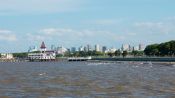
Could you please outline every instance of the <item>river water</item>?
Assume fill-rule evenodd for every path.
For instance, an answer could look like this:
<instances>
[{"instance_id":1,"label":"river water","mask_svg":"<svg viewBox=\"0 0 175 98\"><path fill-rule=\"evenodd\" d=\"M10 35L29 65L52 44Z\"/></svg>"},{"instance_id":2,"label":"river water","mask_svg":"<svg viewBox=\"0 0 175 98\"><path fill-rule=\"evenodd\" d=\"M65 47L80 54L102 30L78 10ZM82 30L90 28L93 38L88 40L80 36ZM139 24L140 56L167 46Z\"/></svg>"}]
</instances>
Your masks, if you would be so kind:
<instances>
[{"instance_id":1,"label":"river water","mask_svg":"<svg viewBox=\"0 0 175 98\"><path fill-rule=\"evenodd\" d=\"M157 64L153 64L131 63L127 62L119 63L111 63L77 62L23 62L17 63L0 63L0 98L175 98L175 66L168 66Z\"/></svg>"}]
</instances>

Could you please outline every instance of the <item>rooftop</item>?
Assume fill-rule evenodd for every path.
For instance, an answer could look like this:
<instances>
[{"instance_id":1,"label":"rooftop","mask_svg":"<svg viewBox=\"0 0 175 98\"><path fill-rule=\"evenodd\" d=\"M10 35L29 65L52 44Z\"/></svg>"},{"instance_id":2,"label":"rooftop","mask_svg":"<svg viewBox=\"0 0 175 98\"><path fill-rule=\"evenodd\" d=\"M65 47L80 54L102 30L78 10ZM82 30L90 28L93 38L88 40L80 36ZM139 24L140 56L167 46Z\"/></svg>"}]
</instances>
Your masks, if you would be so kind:
<instances>
[{"instance_id":1,"label":"rooftop","mask_svg":"<svg viewBox=\"0 0 175 98\"><path fill-rule=\"evenodd\" d=\"M45 49L46 47L44 42L43 41L40 48L42 49Z\"/></svg>"}]
</instances>

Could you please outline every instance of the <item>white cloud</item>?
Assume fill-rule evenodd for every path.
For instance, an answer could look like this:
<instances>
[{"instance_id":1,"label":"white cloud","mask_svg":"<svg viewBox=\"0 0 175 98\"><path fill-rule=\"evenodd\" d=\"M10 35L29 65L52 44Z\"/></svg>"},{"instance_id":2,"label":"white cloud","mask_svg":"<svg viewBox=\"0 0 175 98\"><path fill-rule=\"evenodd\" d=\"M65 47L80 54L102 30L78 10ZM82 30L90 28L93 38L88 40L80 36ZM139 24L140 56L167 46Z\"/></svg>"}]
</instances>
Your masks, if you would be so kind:
<instances>
[{"instance_id":1,"label":"white cloud","mask_svg":"<svg viewBox=\"0 0 175 98\"><path fill-rule=\"evenodd\" d=\"M45 37L47 36L37 35L36 35L29 33L27 33L27 36L28 40L35 41L42 41L46 39Z\"/></svg>"},{"instance_id":2,"label":"white cloud","mask_svg":"<svg viewBox=\"0 0 175 98\"><path fill-rule=\"evenodd\" d=\"M157 34L155 35L160 34L171 34L175 32L175 27L174 29L175 24L171 23L167 21L164 21L160 22L138 22L134 24L134 30L136 30L136 32L144 33L151 34Z\"/></svg>"},{"instance_id":3,"label":"white cloud","mask_svg":"<svg viewBox=\"0 0 175 98\"><path fill-rule=\"evenodd\" d=\"M16 41L17 39L16 35L11 31L9 30L0 30L0 40L9 41Z\"/></svg>"},{"instance_id":4,"label":"white cloud","mask_svg":"<svg viewBox=\"0 0 175 98\"><path fill-rule=\"evenodd\" d=\"M124 20L122 19L99 19L95 20L89 20L84 22L88 24L102 25L114 25L118 24Z\"/></svg>"},{"instance_id":5,"label":"white cloud","mask_svg":"<svg viewBox=\"0 0 175 98\"><path fill-rule=\"evenodd\" d=\"M4 30L0 29L0 33L3 34L8 34L12 32L13 31L8 30Z\"/></svg>"},{"instance_id":6,"label":"white cloud","mask_svg":"<svg viewBox=\"0 0 175 98\"><path fill-rule=\"evenodd\" d=\"M104 19L106 20L98 20L94 21L95 24L108 25L112 24L116 24L117 23L116 20L108 19Z\"/></svg>"},{"instance_id":7,"label":"white cloud","mask_svg":"<svg viewBox=\"0 0 175 98\"><path fill-rule=\"evenodd\" d=\"M136 36L137 34L138 33L130 32L128 33L127 34L127 35L132 36Z\"/></svg>"},{"instance_id":8,"label":"white cloud","mask_svg":"<svg viewBox=\"0 0 175 98\"><path fill-rule=\"evenodd\" d=\"M136 25L134 26L142 27L153 28L154 27L158 28L162 27L163 23L161 22L139 22L134 24Z\"/></svg>"},{"instance_id":9,"label":"white cloud","mask_svg":"<svg viewBox=\"0 0 175 98\"><path fill-rule=\"evenodd\" d=\"M151 21L147 21L135 22L128 25L126 29L125 27L124 29L120 31L125 33L122 34L127 36L127 39L123 40L126 41L136 43L141 42L146 44L151 43L150 41L154 42L155 43L171 40L173 40L175 35L175 22L173 17L170 18L162 19L155 21L157 20Z\"/></svg>"},{"instance_id":10,"label":"white cloud","mask_svg":"<svg viewBox=\"0 0 175 98\"><path fill-rule=\"evenodd\" d=\"M123 37L119 36L115 33L110 32L106 31L97 31L93 30L95 31L91 30L80 30L66 29L54 28L56 29L52 28L48 28L50 29L46 29L40 30L40 34L42 30L45 37L45 35L48 36L50 35L51 37L55 36L62 37L76 38L74 39L81 38L90 38L88 39L95 38L105 38L118 40L116 39L120 38L118 39L123 39Z\"/></svg>"},{"instance_id":11,"label":"white cloud","mask_svg":"<svg viewBox=\"0 0 175 98\"><path fill-rule=\"evenodd\" d=\"M105 31L82 30L65 29L61 28L47 28L49 29L45 29L39 30L40 31L36 34L30 34L32 33L27 34L28 38L28 39L33 40L40 40L38 41L48 40L52 41L57 40L58 42L65 41L67 43L71 42L76 43L89 43L93 44L95 43L114 42L123 40L127 37L121 35L117 35L116 33Z\"/></svg>"},{"instance_id":12,"label":"white cloud","mask_svg":"<svg viewBox=\"0 0 175 98\"><path fill-rule=\"evenodd\" d=\"M168 17L163 20L175 21L175 16L170 16L172 17Z\"/></svg>"},{"instance_id":13,"label":"white cloud","mask_svg":"<svg viewBox=\"0 0 175 98\"><path fill-rule=\"evenodd\" d=\"M15 13L34 13L32 14L41 13L45 13L60 12L71 11L77 9L77 7L81 5L81 1L79 0L0 0L0 10L1 14L4 13L4 14Z\"/></svg>"},{"instance_id":14,"label":"white cloud","mask_svg":"<svg viewBox=\"0 0 175 98\"><path fill-rule=\"evenodd\" d=\"M70 33L75 32L73 30L69 29L62 29L52 28L49 28L45 29L38 31L42 34L43 34L51 36L54 35L61 36L61 35L66 33Z\"/></svg>"}]
</instances>

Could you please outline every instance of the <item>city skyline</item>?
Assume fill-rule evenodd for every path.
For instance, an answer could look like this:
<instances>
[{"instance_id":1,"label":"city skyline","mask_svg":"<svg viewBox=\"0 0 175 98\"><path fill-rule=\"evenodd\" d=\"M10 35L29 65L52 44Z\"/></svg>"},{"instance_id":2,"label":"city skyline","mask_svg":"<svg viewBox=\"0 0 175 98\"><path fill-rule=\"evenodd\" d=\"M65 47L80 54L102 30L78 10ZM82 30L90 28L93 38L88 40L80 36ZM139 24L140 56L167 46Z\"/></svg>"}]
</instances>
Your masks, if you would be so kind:
<instances>
[{"instance_id":1,"label":"city skyline","mask_svg":"<svg viewBox=\"0 0 175 98\"><path fill-rule=\"evenodd\" d=\"M18 0L8 0L4 1L0 0L0 52L20 52L27 51L28 47L34 45L39 45L43 40L49 47L53 44L68 47L84 45L93 45L97 44L102 45L109 47L115 47L119 48L123 44L132 44L133 46L137 45L141 43L145 45L163 42L173 40L175 36L175 25L174 0L109 0L32 0L28 1Z\"/></svg>"},{"instance_id":2,"label":"city skyline","mask_svg":"<svg viewBox=\"0 0 175 98\"><path fill-rule=\"evenodd\" d=\"M94 44L96 45L89 45L91 44L77 46L67 47L56 45L51 45L50 47L45 44L45 42L41 42L43 43L39 46L35 46L35 45L29 47L28 51L27 52L31 53L43 50L40 48L43 47L44 47L45 51L47 50L48 51L54 51L55 53L64 55L67 52L73 53L82 51L86 52L90 52L94 51L104 53L114 53L114 52L119 50L119 51L123 52L124 51L130 52L137 51L144 51L145 47L146 49L145 45L141 44L140 44L136 46L134 46L130 44L122 44L121 47L108 47L104 45Z\"/></svg>"}]
</instances>

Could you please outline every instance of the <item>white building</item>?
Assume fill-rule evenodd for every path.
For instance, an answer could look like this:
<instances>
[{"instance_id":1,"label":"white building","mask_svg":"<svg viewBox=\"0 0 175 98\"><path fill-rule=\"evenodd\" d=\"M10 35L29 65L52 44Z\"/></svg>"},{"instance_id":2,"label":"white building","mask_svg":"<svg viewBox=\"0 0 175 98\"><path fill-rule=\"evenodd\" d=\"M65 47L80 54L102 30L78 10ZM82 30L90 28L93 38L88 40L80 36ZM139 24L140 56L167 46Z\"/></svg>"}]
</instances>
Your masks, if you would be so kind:
<instances>
[{"instance_id":1,"label":"white building","mask_svg":"<svg viewBox=\"0 0 175 98\"><path fill-rule=\"evenodd\" d=\"M96 44L98 45L95 45L95 51L102 51L100 49L100 45Z\"/></svg>"},{"instance_id":2,"label":"white building","mask_svg":"<svg viewBox=\"0 0 175 98\"><path fill-rule=\"evenodd\" d=\"M55 60L56 54L52 52L47 52L49 51L42 53L43 52L39 53L32 53L28 54L29 60Z\"/></svg>"},{"instance_id":3,"label":"white building","mask_svg":"<svg viewBox=\"0 0 175 98\"><path fill-rule=\"evenodd\" d=\"M130 46L128 44L124 44L124 46L123 44L121 50L124 51L129 51Z\"/></svg>"},{"instance_id":4,"label":"white building","mask_svg":"<svg viewBox=\"0 0 175 98\"><path fill-rule=\"evenodd\" d=\"M92 46L88 44L87 47L88 52L89 51L93 51L92 47L90 47Z\"/></svg>"},{"instance_id":5,"label":"white building","mask_svg":"<svg viewBox=\"0 0 175 98\"><path fill-rule=\"evenodd\" d=\"M57 49L57 54L61 54L64 55L66 51L67 53L68 49L63 47L63 46L59 47Z\"/></svg>"},{"instance_id":6,"label":"white building","mask_svg":"<svg viewBox=\"0 0 175 98\"><path fill-rule=\"evenodd\" d=\"M38 53L29 53L28 56L29 60L33 61L36 60L42 61L43 60L55 60L56 59L56 55L54 51L47 51L46 47L43 41L40 48L40 52Z\"/></svg>"},{"instance_id":7,"label":"white building","mask_svg":"<svg viewBox=\"0 0 175 98\"><path fill-rule=\"evenodd\" d=\"M133 50L138 51L139 50L139 46L134 46Z\"/></svg>"},{"instance_id":8,"label":"white building","mask_svg":"<svg viewBox=\"0 0 175 98\"><path fill-rule=\"evenodd\" d=\"M108 52L113 53L118 49L114 48L110 48L108 51Z\"/></svg>"},{"instance_id":9,"label":"white building","mask_svg":"<svg viewBox=\"0 0 175 98\"><path fill-rule=\"evenodd\" d=\"M143 44L139 44L139 50L142 51L146 48L145 47Z\"/></svg>"},{"instance_id":10,"label":"white building","mask_svg":"<svg viewBox=\"0 0 175 98\"><path fill-rule=\"evenodd\" d=\"M133 48L130 44L129 47L128 51L131 52L133 51Z\"/></svg>"},{"instance_id":11,"label":"white building","mask_svg":"<svg viewBox=\"0 0 175 98\"><path fill-rule=\"evenodd\" d=\"M2 53L1 55L1 59L14 59L13 54L9 53Z\"/></svg>"},{"instance_id":12,"label":"white building","mask_svg":"<svg viewBox=\"0 0 175 98\"><path fill-rule=\"evenodd\" d=\"M84 46L80 46L79 49L79 51L84 51Z\"/></svg>"}]
</instances>

